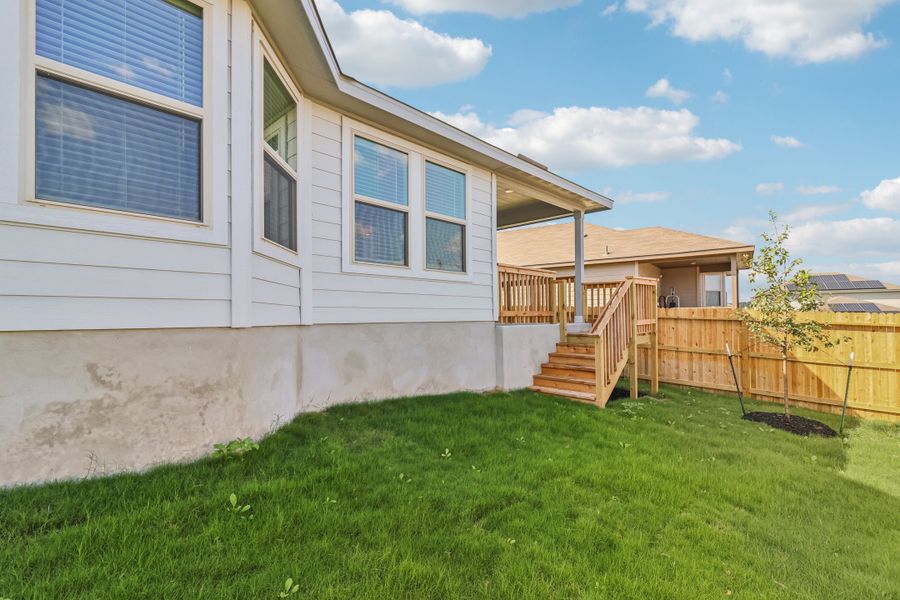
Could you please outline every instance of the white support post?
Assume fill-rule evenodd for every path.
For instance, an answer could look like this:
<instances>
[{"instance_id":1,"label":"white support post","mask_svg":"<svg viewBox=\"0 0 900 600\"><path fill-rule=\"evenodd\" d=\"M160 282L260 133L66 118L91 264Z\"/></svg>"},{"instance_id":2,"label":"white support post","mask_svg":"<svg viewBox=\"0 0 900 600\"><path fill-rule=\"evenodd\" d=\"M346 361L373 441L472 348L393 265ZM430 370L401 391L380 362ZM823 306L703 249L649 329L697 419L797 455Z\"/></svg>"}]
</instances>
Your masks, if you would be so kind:
<instances>
[{"instance_id":1,"label":"white support post","mask_svg":"<svg viewBox=\"0 0 900 600\"><path fill-rule=\"evenodd\" d=\"M732 293L732 301L731 306L736 310L739 306L739 270L738 255L736 254L731 256L731 273L733 277L731 295Z\"/></svg>"},{"instance_id":2,"label":"white support post","mask_svg":"<svg viewBox=\"0 0 900 600\"><path fill-rule=\"evenodd\" d=\"M582 286L584 275L584 229L583 224L584 214L581 210L574 213L574 243L575 247L574 278L575 279L574 288L575 313L574 320L575 323L583 323L583 290Z\"/></svg>"}]
</instances>

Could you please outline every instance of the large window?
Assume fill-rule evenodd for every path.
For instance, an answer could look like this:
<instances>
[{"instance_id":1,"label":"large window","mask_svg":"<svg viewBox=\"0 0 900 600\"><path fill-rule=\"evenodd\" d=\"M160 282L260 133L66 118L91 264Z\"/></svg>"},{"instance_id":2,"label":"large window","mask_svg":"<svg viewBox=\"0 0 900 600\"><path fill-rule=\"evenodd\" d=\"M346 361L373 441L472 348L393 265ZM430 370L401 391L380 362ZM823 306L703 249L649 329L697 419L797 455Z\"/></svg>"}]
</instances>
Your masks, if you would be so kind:
<instances>
[{"instance_id":1,"label":"large window","mask_svg":"<svg viewBox=\"0 0 900 600\"><path fill-rule=\"evenodd\" d=\"M703 295L703 306L710 307L725 307L730 305L729 290L733 283L733 277L723 272L717 272L715 273L705 273L701 274L701 283Z\"/></svg>"},{"instance_id":2,"label":"large window","mask_svg":"<svg viewBox=\"0 0 900 600\"><path fill-rule=\"evenodd\" d=\"M203 113L203 16L200 7L186 0L36 0L35 163L35 196L39 199L197 221L201 221L201 132Z\"/></svg>"},{"instance_id":3,"label":"large window","mask_svg":"<svg viewBox=\"0 0 900 600\"><path fill-rule=\"evenodd\" d=\"M426 246L426 268L436 270L459 272L465 272L465 250L466 178L464 174L426 160L425 167Z\"/></svg>"},{"instance_id":4,"label":"large window","mask_svg":"<svg viewBox=\"0 0 900 600\"><path fill-rule=\"evenodd\" d=\"M293 251L297 251L297 203L296 199L297 179L297 104L268 61L264 60L263 87L263 127L264 149L263 189L264 201L264 234L265 238Z\"/></svg>"},{"instance_id":5,"label":"large window","mask_svg":"<svg viewBox=\"0 0 900 600\"><path fill-rule=\"evenodd\" d=\"M353 179L354 223L354 257L356 261L408 267L408 230L409 218L408 154L359 136L354 136Z\"/></svg>"}]
</instances>

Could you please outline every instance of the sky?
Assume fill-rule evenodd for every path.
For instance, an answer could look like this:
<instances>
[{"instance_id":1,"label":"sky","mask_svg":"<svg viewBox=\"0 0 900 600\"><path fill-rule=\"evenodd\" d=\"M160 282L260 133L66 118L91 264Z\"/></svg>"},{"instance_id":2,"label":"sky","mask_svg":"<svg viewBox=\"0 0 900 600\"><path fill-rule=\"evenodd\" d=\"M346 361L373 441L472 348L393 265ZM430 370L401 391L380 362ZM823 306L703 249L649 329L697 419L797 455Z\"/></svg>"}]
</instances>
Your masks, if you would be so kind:
<instances>
[{"instance_id":1,"label":"sky","mask_svg":"<svg viewBox=\"0 0 900 600\"><path fill-rule=\"evenodd\" d=\"M560 174L616 200L614 209L586 217L590 223L628 229L658 225L758 244L770 209L792 228L790 247L809 270L848 272L900 284L900 0L384 0L316 0L343 72L512 152L527 154Z\"/></svg>"}]
</instances>

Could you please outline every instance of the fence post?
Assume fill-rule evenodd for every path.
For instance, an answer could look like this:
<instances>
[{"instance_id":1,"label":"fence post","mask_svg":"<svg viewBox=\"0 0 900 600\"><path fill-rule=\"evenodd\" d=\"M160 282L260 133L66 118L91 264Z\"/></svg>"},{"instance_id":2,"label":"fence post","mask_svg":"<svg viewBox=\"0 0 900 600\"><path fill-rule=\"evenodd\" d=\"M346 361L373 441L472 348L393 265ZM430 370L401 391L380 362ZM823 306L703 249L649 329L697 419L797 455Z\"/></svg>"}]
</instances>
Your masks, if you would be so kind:
<instances>
[{"instance_id":1,"label":"fence post","mask_svg":"<svg viewBox=\"0 0 900 600\"><path fill-rule=\"evenodd\" d=\"M744 321L740 321L739 330L739 338L738 342L740 351L740 387L747 398L754 398L751 382L752 360L750 351L751 339L749 329Z\"/></svg>"},{"instance_id":2,"label":"fence post","mask_svg":"<svg viewBox=\"0 0 900 600\"><path fill-rule=\"evenodd\" d=\"M656 300L657 296L656 292L656 288L654 288L652 313L653 317L653 328L651 336L650 358L650 373L651 395L654 396L658 395L659 389L659 358L658 341L659 337L658 312L659 308Z\"/></svg>"}]
</instances>

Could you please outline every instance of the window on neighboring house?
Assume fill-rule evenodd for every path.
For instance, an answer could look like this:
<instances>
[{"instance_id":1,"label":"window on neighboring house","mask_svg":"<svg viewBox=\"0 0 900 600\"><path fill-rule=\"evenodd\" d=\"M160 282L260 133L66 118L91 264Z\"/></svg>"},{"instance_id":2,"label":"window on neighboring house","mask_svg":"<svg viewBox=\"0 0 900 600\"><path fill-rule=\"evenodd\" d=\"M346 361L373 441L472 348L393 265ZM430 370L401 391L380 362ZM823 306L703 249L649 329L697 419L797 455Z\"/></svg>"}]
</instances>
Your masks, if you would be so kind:
<instances>
[{"instance_id":1,"label":"window on neighboring house","mask_svg":"<svg viewBox=\"0 0 900 600\"><path fill-rule=\"evenodd\" d=\"M465 272L466 206L466 175L426 160L425 167L426 250L426 269L456 272Z\"/></svg>"},{"instance_id":2,"label":"window on neighboring house","mask_svg":"<svg viewBox=\"0 0 900 600\"><path fill-rule=\"evenodd\" d=\"M706 273L702 275L703 299L703 306L710 307L723 307L728 306L728 295L727 291L728 287L727 283L730 281L730 277L723 273Z\"/></svg>"},{"instance_id":3,"label":"window on neighboring house","mask_svg":"<svg viewBox=\"0 0 900 600\"><path fill-rule=\"evenodd\" d=\"M293 251L297 251L297 203L296 199L297 181L297 103L268 61L264 59L263 88L263 127L264 149L263 187L264 203L264 234L265 238Z\"/></svg>"},{"instance_id":4,"label":"window on neighboring house","mask_svg":"<svg viewBox=\"0 0 900 600\"><path fill-rule=\"evenodd\" d=\"M94 0L36 0L35 171L35 196L39 199L196 221L201 221L201 134L203 115L203 16L201 8L187 0L121 0L117 2L98 2Z\"/></svg>"},{"instance_id":5,"label":"window on neighboring house","mask_svg":"<svg viewBox=\"0 0 900 600\"><path fill-rule=\"evenodd\" d=\"M355 135L353 153L354 257L356 261L408 267L408 222L409 218L408 155L398 150Z\"/></svg>"}]
</instances>

